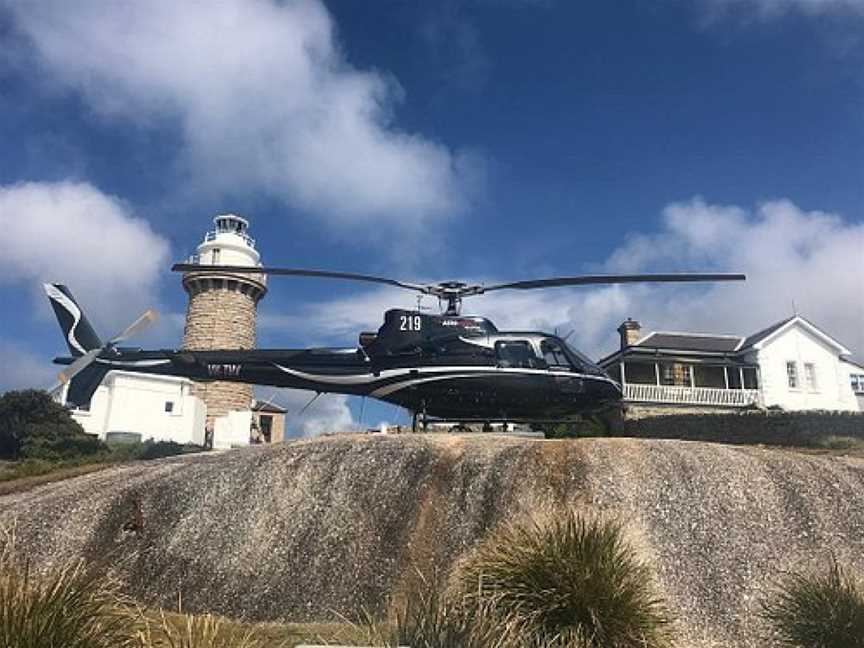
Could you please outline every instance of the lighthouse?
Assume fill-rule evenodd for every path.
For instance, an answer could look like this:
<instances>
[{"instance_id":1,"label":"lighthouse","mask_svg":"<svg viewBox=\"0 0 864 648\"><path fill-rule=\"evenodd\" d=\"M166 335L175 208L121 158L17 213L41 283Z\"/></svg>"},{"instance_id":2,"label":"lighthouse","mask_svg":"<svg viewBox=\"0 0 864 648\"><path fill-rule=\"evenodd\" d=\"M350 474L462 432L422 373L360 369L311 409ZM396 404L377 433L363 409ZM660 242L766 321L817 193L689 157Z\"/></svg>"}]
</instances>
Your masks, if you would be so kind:
<instances>
[{"instance_id":1,"label":"lighthouse","mask_svg":"<svg viewBox=\"0 0 864 648\"><path fill-rule=\"evenodd\" d=\"M185 323L183 347L190 350L236 349L253 349L256 342L257 304L266 293L266 275L235 272L192 271L184 273L182 282L189 299ZM207 423L220 439L222 446L229 438L239 444L248 443L249 429L252 420L253 388L247 384L218 381L198 384L198 394L206 404ZM260 255L249 232L249 220L234 214L223 214L213 218L214 228L206 233L189 262L199 265L237 266L261 266Z\"/></svg>"}]
</instances>

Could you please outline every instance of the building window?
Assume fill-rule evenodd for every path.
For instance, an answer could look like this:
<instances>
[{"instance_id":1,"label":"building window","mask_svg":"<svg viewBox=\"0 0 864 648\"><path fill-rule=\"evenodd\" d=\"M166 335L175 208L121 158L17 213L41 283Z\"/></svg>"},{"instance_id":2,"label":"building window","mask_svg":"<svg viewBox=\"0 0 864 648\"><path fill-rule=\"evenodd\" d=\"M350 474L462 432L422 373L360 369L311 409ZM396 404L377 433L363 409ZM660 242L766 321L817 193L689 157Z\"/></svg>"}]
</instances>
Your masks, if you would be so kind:
<instances>
[{"instance_id":1,"label":"building window","mask_svg":"<svg viewBox=\"0 0 864 648\"><path fill-rule=\"evenodd\" d=\"M798 389L799 385L797 369L797 363L793 361L787 361L786 364L787 381L789 389Z\"/></svg>"},{"instance_id":2,"label":"building window","mask_svg":"<svg viewBox=\"0 0 864 648\"><path fill-rule=\"evenodd\" d=\"M692 387L691 366L680 363L660 363L660 373L661 385L669 386Z\"/></svg>"},{"instance_id":3,"label":"building window","mask_svg":"<svg viewBox=\"0 0 864 648\"><path fill-rule=\"evenodd\" d=\"M164 411L167 413L172 413L174 408L174 402L172 401L166 401L164 407Z\"/></svg>"},{"instance_id":4,"label":"building window","mask_svg":"<svg viewBox=\"0 0 864 648\"><path fill-rule=\"evenodd\" d=\"M817 391L818 389L817 375L816 374L815 365L811 363L804 363L806 387L810 391Z\"/></svg>"},{"instance_id":5,"label":"building window","mask_svg":"<svg viewBox=\"0 0 864 648\"><path fill-rule=\"evenodd\" d=\"M851 385L852 389L855 394L864 394L864 374L851 374L850 377Z\"/></svg>"},{"instance_id":6,"label":"building window","mask_svg":"<svg viewBox=\"0 0 864 648\"><path fill-rule=\"evenodd\" d=\"M212 264L215 265L219 265L220 263L220 257L221 249L219 248L213 248L212 253Z\"/></svg>"}]
</instances>

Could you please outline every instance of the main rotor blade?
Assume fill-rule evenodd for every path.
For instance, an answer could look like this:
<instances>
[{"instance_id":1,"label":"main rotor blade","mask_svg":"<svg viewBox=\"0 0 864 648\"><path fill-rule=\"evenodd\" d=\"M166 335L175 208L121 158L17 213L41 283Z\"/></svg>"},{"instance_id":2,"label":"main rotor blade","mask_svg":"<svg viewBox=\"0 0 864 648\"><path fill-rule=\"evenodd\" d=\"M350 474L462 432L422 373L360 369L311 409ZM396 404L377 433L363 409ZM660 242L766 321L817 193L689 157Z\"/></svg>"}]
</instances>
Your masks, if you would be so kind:
<instances>
[{"instance_id":1,"label":"main rotor blade","mask_svg":"<svg viewBox=\"0 0 864 648\"><path fill-rule=\"evenodd\" d=\"M63 384L67 383L76 375L92 363L101 352L103 348L97 348L89 351L85 354L79 357L66 368L58 374L59 381Z\"/></svg>"},{"instance_id":2,"label":"main rotor blade","mask_svg":"<svg viewBox=\"0 0 864 648\"><path fill-rule=\"evenodd\" d=\"M698 282L721 281L737 281L746 279L745 274L715 273L674 273L672 274L644 274L622 275L587 275L522 281L484 286L483 292L505 289L521 289L519 290L567 286L606 284L643 283Z\"/></svg>"},{"instance_id":3,"label":"main rotor blade","mask_svg":"<svg viewBox=\"0 0 864 648\"><path fill-rule=\"evenodd\" d=\"M262 274L288 276L296 276L352 280L383 284L428 293L428 287L387 278L351 273L315 270L270 267L248 266L207 265L187 264L180 263L172 266L172 271L185 272L223 272L253 274Z\"/></svg>"},{"instance_id":4,"label":"main rotor blade","mask_svg":"<svg viewBox=\"0 0 864 648\"><path fill-rule=\"evenodd\" d=\"M144 313L122 332L112 338L108 344L112 345L125 340L131 337L152 325L158 318L158 313L153 309L148 309Z\"/></svg>"}]
</instances>

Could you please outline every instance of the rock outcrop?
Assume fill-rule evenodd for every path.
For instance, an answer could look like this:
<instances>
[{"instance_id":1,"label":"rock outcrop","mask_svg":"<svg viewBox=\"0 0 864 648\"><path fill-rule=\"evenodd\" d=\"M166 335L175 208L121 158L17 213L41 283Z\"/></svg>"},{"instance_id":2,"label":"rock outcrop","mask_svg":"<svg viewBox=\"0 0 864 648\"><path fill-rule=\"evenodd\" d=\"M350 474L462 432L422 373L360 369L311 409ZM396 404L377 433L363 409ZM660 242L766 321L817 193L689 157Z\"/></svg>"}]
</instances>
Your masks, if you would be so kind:
<instances>
[{"instance_id":1,"label":"rock outcrop","mask_svg":"<svg viewBox=\"0 0 864 648\"><path fill-rule=\"evenodd\" d=\"M187 611L207 611L255 620L312 620L381 609L414 568L445 570L496 525L512 516L563 505L620 517L637 549L655 568L659 586L680 618L678 633L684 646L763 646L758 608L783 570L823 565L831 556L864 572L864 460L813 456L790 451L670 440L598 439L547 441L496 437L431 435L390 437L343 436L121 466L0 498L0 523L15 525L16 541L41 567L83 557L115 570L131 595L146 603L175 606L179 594Z\"/></svg>"}]
</instances>

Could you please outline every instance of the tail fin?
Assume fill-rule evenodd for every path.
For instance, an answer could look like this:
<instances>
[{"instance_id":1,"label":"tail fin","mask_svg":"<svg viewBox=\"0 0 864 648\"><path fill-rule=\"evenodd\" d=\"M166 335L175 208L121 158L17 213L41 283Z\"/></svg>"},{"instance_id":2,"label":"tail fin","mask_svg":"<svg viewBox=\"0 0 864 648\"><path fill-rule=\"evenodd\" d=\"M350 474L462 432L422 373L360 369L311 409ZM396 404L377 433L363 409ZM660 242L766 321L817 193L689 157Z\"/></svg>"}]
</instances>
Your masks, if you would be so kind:
<instances>
[{"instance_id":1,"label":"tail fin","mask_svg":"<svg viewBox=\"0 0 864 648\"><path fill-rule=\"evenodd\" d=\"M44 284L45 291L54 310L69 347L72 356L77 357L82 356L88 351L102 347L102 343L67 287L61 284Z\"/></svg>"},{"instance_id":2,"label":"tail fin","mask_svg":"<svg viewBox=\"0 0 864 648\"><path fill-rule=\"evenodd\" d=\"M79 372L70 380L68 390L66 394L66 405L71 405L77 408L88 410L90 409L91 400L93 395L110 369L110 367L102 365L91 364Z\"/></svg>"}]
</instances>

